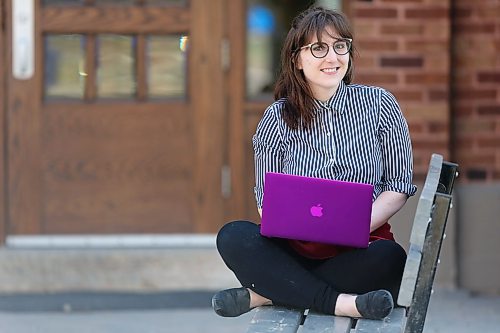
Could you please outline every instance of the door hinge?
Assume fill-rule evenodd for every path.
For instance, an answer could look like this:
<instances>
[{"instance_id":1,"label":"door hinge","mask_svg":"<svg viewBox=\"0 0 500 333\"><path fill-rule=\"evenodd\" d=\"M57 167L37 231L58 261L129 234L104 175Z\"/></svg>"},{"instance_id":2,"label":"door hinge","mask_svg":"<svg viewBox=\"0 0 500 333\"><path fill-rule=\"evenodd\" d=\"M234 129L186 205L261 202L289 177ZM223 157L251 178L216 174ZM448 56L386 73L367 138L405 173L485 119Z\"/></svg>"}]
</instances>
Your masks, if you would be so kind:
<instances>
[{"instance_id":1,"label":"door hinge","mask_svg":"<svg viewBox=\"0 0 500 333\"><path fill-rule=\"evenodd\" d=\"M222 196L226 199L230 197L231 195L231 170L230 166L226 165L223 165L221 169L221 192Z\"/></svg>"},{"instance_id":2,"label":"door hinge","mask_svg":"<svg viewBox=\"0 0 500 333\"><path fill-rule=\"evenodd\" d=\"M223 71L225 71L229 70L231 64L230 43L229 39L224 37L221 41L221 66Z\"/></svg>"}]
</instances>

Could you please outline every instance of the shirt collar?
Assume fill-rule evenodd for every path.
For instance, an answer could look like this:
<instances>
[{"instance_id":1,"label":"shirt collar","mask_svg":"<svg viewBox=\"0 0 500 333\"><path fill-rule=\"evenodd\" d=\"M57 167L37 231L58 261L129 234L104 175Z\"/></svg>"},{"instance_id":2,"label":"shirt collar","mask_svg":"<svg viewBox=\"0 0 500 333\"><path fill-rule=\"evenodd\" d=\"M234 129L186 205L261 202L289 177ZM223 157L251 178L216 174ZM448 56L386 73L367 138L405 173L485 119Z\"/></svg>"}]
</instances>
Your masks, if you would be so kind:
<instances>
[{"instance_id":1,"label":"shirt collar","mask_svg":"<svg viewBox=\"0 0 500 333\"><path fill-rule=\"evenodd\" d=\"M316 106L319 110L323 109L330 110L334 110L341 114L344 112L345 100L347 89L345 83L341 81L337 89L336 93L325 102L315 99L314 100Z\"/></svg>"}]
</instances>

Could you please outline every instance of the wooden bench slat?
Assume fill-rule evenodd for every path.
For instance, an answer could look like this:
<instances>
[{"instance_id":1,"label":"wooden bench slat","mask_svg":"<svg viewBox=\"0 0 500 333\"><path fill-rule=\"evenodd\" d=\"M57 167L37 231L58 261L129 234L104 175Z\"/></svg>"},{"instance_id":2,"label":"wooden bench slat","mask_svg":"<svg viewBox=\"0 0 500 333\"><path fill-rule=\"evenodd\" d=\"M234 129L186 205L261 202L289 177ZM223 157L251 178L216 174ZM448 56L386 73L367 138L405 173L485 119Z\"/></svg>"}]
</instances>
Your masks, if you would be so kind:
<instances>
[{"instance_id":1,"label":"wooden bench slat","mask_svg":"<svg viewBox=\"0 0 500 333\"><path fill-rule=\"evenodd\" d=\"M420 247L420 250L422 250L425 238L427 227L429 222L433 204L440 177L443 160L442 156L433 153L430 163L423 189L418 202L414 220L410 237L410 243Z\"/></svg>"},{"instance_id":2,"label":"wooden bench slat","mask_svg":"<svg viewBox=\"0 0 500 333\"><path fill-rule=\"evenodd\" d=\"M347 317L343 317L309 312L305 319L304 324L300 332L303 333L349 333L351 329L352 325L352 319Z\"/></svg>"},{"instance_id":3,"label":"wooden bench slat","mask_svg":"<svg viewBox=\"0 0 500 333\"><path fill-rule=\"evenodd\" d=\"M397 304L401 306L409 307L412 300L417 278L419 271L422 254L419 249L414 246L410 245L405 266L400 289L397 301Z\"/></svg>"},{"instance_id":4,"label":"wooden bench slat","mask_svg":"<svg viewBox=\"0 0 500 333\"><path fill-rule=\"evenodd\" d=\"M269 333L273 332L288 333L296 333L302 321L303 316L303 312L298 310L294 310L282 307L272 306L263 306L257 308L248 328L247 333Z\"/></svg>"},{"instance_id":5,"label":"wooden bench slat","mask_svg":"<svg viewBox=\"0 0 500 333\"><path fill-rule=\"evenodd\" d=\"M405 308L395 308L390 315L383 320L379 320L359 319L356 324L354 331L354 333L374 333L378 332L389 333L401 333L406 319L405 312Z\"/></svg>"}]
</instances>

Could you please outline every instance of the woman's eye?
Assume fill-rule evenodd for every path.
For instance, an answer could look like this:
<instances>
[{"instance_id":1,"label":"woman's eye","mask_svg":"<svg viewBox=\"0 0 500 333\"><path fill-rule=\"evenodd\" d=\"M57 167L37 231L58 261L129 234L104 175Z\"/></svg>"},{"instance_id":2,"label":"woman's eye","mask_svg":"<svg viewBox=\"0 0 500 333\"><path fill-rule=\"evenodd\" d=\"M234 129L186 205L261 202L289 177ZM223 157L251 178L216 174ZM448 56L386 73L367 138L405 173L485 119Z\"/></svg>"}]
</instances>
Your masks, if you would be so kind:
<instances>
[{"instance_id":1,"label":"woman's eye","mask_svg":"<svg viewBox=\"0 0 500 333\"><path fill-rule=\"evenodd\" d=\"M316 51L324 51L326 49L325 45L319 44L315 45L313 45L313 50Z\"/></svg>"},{"instance_id":2,"label":"woman's eye","mask_svg":"<svg viewBox=\"0 0 500 333\"><path fill-rule=\"evenodd\" d=\"M341 42L343 43L335 43L334 47L339 50L345 49L347 46L345 42Z\"/></svg>"}]
</instances>

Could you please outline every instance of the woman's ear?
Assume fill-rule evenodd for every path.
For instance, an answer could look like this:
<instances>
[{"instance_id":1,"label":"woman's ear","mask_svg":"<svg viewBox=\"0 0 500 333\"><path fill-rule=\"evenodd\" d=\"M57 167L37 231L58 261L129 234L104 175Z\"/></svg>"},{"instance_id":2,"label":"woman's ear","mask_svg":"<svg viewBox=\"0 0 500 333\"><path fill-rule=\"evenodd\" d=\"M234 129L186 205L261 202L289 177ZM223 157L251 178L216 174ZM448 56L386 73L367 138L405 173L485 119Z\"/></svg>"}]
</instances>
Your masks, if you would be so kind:
<instances>
[{"instance_id":1,"label":"woman's ear","mask_svg":"<svg viewBox=\"0 0 500 333\"><path fill-rule=\"evenodd\" d=\"M302 66L302 62L299 54L298 56L292 59L292 63L294 63L295 67L300 70L304 69L303 68Z\"/></svg>"}]
</instances>

